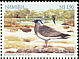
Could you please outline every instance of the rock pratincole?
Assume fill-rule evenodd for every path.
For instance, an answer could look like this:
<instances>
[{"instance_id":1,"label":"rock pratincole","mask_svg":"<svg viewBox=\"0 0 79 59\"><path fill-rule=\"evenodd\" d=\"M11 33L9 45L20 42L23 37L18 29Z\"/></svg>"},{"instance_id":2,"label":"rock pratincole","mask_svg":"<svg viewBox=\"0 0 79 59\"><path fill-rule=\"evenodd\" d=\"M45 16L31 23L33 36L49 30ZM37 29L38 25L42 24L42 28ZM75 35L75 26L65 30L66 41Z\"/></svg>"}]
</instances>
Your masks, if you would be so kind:
<instances>
[{"instance_id":1,"label":"rock pratincole","mask_svg":"<svg viewBox=\"0 0 79 59\"><path fill-rule=\"evenodd\" d=\"M41 20L34 20L34 21L31 21L35 23L34 31L37 36L38 37L41 39L45 40L45 44L44 47L47 47L47 42L48 42L48 40L53 39L54 37L56 38L59 37L63 39L66 39L67 38L67 36L70 36L69 34L65 34L55 30L56 30L43 24ZM54 20L55 21L55 20ZM54 23L55 23L55 22Z\"/></svg>"},{"instance_id":2,"label":"rock pratincole","mask_svg":"<svg viewBox=\"0 0 79 59\"><path fill-rule=\"evenodd\" d=\"M52 15L53 21L55 25L55 19L56 15Z\"/></svg>"}]
</instances>

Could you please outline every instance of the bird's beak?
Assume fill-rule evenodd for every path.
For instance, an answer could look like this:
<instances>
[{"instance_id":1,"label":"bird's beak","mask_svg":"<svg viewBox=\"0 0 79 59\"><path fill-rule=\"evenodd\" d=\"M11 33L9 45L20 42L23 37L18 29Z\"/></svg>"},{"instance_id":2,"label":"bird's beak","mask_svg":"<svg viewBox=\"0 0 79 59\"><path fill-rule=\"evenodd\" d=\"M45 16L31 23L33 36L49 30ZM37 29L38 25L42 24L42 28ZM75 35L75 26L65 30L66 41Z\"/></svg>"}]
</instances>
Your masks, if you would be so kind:
<instances>
[{"instance_id":1,"label":"bird's beak","mask_svg":"<svg viewBox=\"0 0 79 59\"><path fill-rule=\"evenodd\" d=\"M31 21L34 22L36 21Z\"/></svg>"}]
</instances>

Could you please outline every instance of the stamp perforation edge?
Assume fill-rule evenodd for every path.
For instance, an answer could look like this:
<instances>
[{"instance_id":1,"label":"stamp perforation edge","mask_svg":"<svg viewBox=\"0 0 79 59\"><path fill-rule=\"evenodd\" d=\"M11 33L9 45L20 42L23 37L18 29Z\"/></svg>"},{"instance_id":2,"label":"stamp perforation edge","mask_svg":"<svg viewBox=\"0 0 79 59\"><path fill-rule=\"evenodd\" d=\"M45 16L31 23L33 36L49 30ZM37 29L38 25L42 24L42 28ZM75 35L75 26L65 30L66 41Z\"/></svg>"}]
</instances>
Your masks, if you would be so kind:
<instances>
[{"instance_id":1,"label":"stamp perforation edge","mask_svg":"<svg viewBox=\"0 0 79 59\"><path fill-rule=\"evenodd\" d=\"M2 3L0 1L0 56L2 56Z\"/></svg>"},{"instance_id":2,"label":"stamp perforation edge","mask_svg":"<svg viewBox=\"0 0 79 59\"><path fill-rule=\"evenodd\" d=\"M23 0L25 1L21 0L23 1L18 0L14 0L10 1L12 0L7 1L9 0L4 1L6 0L2 1L3 2L79 2L75 0L62 0L64 1L60 0L52 0L54 1L50 0L46 0L48 1L45 0L41 1L43 0L38 1L40 0L37 1L33 0L27 0L29 1Z\"/></svg>"},{"instance_id":3,"label":"stamp perforation edge","mask_svg":"<svg viewBox=\"0 0 79 59\"><path fill-rule=\"evenodd\" d=\"M78 16L79 10L79 3L77 3L77 42L79 42L79 39L78 34L79 36L78 31L79 33L78 28L79 30L78 25L79 27L78 23L79 19L78 21L79 17L78 18L79 14ZM78 51L79 47L79 43L77 43L77 57L79 53L78 54L79 49ZM77 58L79 58L78 56Z\"/></svg>"},{"instance_id":4,"label":"stamp perforation edge","mask_svg":"<svg viewBox=\"0 0 79 59\"><path fill-rule=\"evenodd\" d=\"M1 51L0 53L2 56L2 44L0 44L1 48L0 46ZM2 23L0 23L1 26L0 27L0 31L1 33L0 34L2 33L1 30L2 31L1 27L2 28ZM2 17L0 17L0 21L2 21ZM2 43L2 39L0 39L0 43ZM2 16L2 12L0 15L1 16ZM2 37L2 35L0 35L0 36ZM29 58L31 58L30 56ZM70 58L72 58L71 56ZM1 8L1 10L2 10L2 9ZM77 33L78 33L78 32L77 31ZM16 57L15 56L15 58L16 58ZM75 58L75 57L74 56L74 58Z\"/></svg>"}]
</instances>

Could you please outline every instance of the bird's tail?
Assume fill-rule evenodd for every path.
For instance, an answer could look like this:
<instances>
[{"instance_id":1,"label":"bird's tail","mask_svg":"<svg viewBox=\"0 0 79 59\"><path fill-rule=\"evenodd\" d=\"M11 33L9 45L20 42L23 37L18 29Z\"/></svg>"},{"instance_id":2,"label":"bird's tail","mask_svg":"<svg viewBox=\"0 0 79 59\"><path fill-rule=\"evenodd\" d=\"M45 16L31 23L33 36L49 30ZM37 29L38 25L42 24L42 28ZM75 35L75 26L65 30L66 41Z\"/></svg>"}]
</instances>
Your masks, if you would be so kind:
<instances>
[{"instance_id":1,"label":"bird's tail","mask_svg":"<svg viewBox=\"0 0 79 59\"><path fill-rule=\"evenodd\" d=\"M63 34L62 32L61 37L63 38L65 38L71 35L67 34Z\"/></svg>"}]
</instances>

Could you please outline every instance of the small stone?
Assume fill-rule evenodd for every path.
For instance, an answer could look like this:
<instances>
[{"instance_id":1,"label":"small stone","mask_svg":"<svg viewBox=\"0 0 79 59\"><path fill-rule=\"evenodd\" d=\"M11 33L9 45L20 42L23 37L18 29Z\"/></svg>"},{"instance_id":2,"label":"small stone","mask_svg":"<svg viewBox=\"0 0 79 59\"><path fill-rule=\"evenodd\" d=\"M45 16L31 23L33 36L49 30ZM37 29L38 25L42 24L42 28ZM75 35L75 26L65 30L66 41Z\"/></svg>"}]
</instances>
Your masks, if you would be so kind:
<instances>
[{"instance_id":1,"label":"small stone","mask_svg":"<svg viewBox=\"0 0 79 59\"><path fill-rule=\"evenodd\" d=\"M4 53L15 53L17 52L11 51L7 51Z\"/></svg>"},{"instance_id":2,"label":"small stone","mask_svg":"<svg viewBox=\"0 0 79 59\"><path fill-rule=\"evenodd\" d=\"M67 47L67 49L55 47L40 47L36 46L34 47L27 47L20 49L17 50L17 53L74 53L74 50L72 49L68 49ZM10 52L11 52L11 51L10 50Z\"/></svg>"},{"instance_id":3,"label":"small stone","mask_svg":"<svg viewBox=\"0 0 79 59\"><path fill-rule=\"evenodd\" d=\"M28 49L27 46L26 48L19 49L18 48L17 53L26 53Z\"/></svg>"},{"instance_id":4,"label":"small stone","mask_svg":"<svg viewBox=\"0 0 79 59\"><path fill-rule=\"evenodd\" d=\"M42 53L43 51L43 49L42 51L43 47L36 47L35 50L36 53Z\"/></svg>"}]
</instances>

